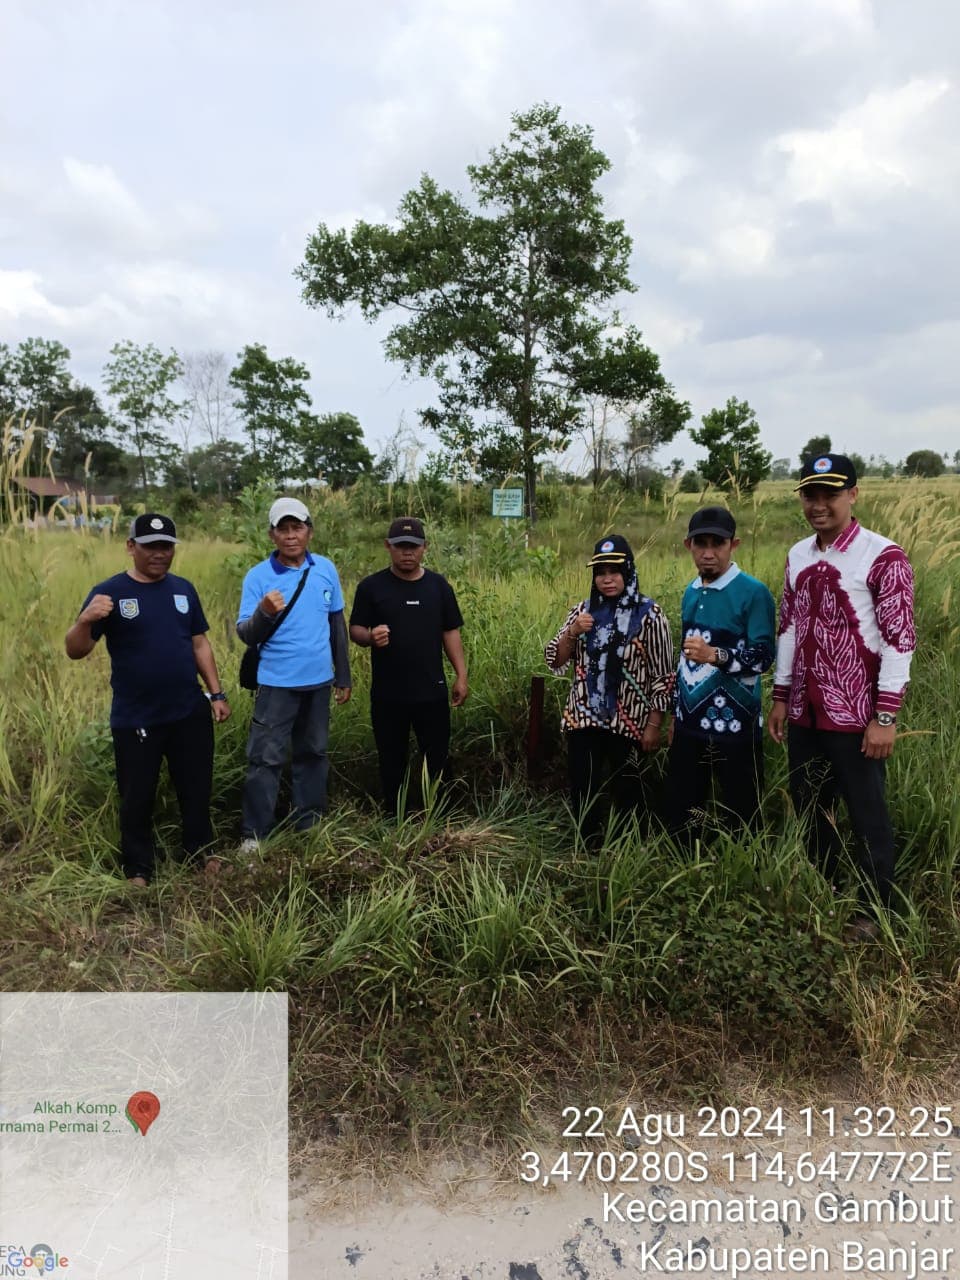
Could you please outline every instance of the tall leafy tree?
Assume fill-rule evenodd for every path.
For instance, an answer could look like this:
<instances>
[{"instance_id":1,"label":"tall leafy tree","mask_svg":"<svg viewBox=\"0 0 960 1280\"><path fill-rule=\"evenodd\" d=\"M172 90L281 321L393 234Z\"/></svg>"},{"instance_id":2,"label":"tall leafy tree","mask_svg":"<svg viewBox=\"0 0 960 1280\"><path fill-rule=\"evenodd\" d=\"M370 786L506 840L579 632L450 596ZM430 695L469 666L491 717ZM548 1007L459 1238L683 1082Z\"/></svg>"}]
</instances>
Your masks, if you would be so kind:
<instances>
[{"instance_id":1,"label":"tall leafy tree","mask_svg":"<svg viewBox=\"0 0 960 1280\"><path fill-rule=\"evenodd\" d=\"M170 439L165 428L171 427L183 411L183 404L171 396L170 389L182 373L182 363L173 349L166 356L150 342L143 347L125 339L111 347L112 359L104 366L103 379L107 392L114 400L114 429L136 456L141 486L145 493L148 486L148 472L160 461L169 460Z\"/></svg>"},{"instance_id":2,"label":"tall leafy tree","mask_svg":"<svg viewBox=\"0 0 960 1280\"><path fill-rule=\"evenodd\" d=\"M70 351L58 341L33 337L22 341L14 351L0 343L0 412L24 414L39 427L46 429L55 413L66 401L72 382L68 366Z\"/></svg>"},{"instance_id":3,"label":"tall leafy tree","mask_svg":"<svg viewBox=\"0 0 960 1280\"><path fill-rule=\"evenodd\" d=\"M54 470L61 476L78 476L85 472L92 477L101 479L118 474L118 455L122 450L108 439L109 418L93 388L73 381L60 400L54 399L51 404L51 423L48 433L52 438Z\"/></svg>"},{"instance_id":4,"label":"tall leafy tree","mask_svg":"<svg viewBox=\"0 0 960 1280\"><path fill-rule=\"evenodd\" d=\"M111 472L118 449L107 440L108 419L93 388L74 380L69 370L70 351L58 341L39 338L28 338L12 350L0 343L0 416L21 415L32 426L38 429L33 446L31 468L40 469L49 463L58 475L74 477L86 470L90 476L101 477Z\"/></svg>"},{"instance_id":5,"label":"tall leafy tree","mask_svg":"<svg viewBox=\"0 0 960 1280\"><path fill-rule=\"evenodd\" d=\"M297 449L302 417L311 408L311 398L304 385L310 376L306 366L289 357L272 360L263 344L246 345L238 357L239 363L230 371L229 380L237 393L237 404L259 473L271 477L278 485L285 477L300 474L300 466Z\"/></svg>"},{"instance_id":6,"label":"tall leafy tree","mask_svg":"<svg viewBox=\"0 0 960 1280\"><path fill-rule=\"evenodd\" d=\"M938 452L928 449L922 449L911 452L904 461L903 468L906 475L929 477L937 477L945 472L945 464L943 458Z\"/></svg>"},{"instance_id":7,"label":"tall leafy tree","mask_svg":"<svg viewBox=\"0 0 960 1280\"><path fill-rule=\"evenodd\" d=\"M618 445L622 479L627 488L636 487L643 474L651 470L654 451L662 445L671 441L684 425L689 416L689 406L684 402L677 402L673 396L656 393L649 398L649 402L643 410L633 410L627 415L625 439Z\"/></svg>"},{"instance_id":8,"label":"tall leafy tree","mask_svg":"<svg viewBox=\"0 0 960 1280\"><path fill-rule=\"evenodd\" d=\"M760 430L754 412L747 402L730 397L723 408L714 409L701 417L702 427L688 431L692 440L708 451L708 457L697 464L700 474L721 490L747 494L763 479L769 475L772 457L771 453L762 448L759 440Z\"/></svg>"},{"instance_id":9,"label":"tall leafy tree","mask_svg":"<svg viewBox=\"0 0 960 1280\"><path fill-rule=\"evenodd\" d=\"M363 432L358 419L350 413L342 412L318 416L306 414L301 417L298 438L301 455L301 468L299 473L303 479L321 478L333 488L338 489L354 483L362 475L371 473L373 469L373 458L363 441Z\"/></svg>"},{"instance_id":10,"label":"tall leafy tree","mask_svg":"<svg viewBox=\"0 0 960 1280\"><path fill-rule=\"evenodd\" d=\"M485 164L467 166L473 203L442 189L427 175L401 199L397 221L390 226L357 222L350 232L321 226L310 239L299 271L305 302L337 316L354 303L371 323L386 312L401 311L404 317L385 337L385 351L409 372L435 379L438 403L420 414L450 451L470 459L476 470L518 471L524 476L529 516L535 519L537 464L545 453L565 446L582 415L582 401L591 395L640 410L649 396L671 394L656 357L633 327L622 327L602 310L622 291L634 289L627 272L631 243L621 221L606 219L597 183L610 166L588 127L566 124L555 106L544 104L515 115L507 143L494 149Z\"/></svg>"},{"instance_id":11,"label":"tall leafy tree","mask_svg":"<svg viewBox=\"0 0 960 1280\"><path fill-rule=\"evenodd\" d=\"M194 450L192 456L193 475L196 492L202 497L216 496L220 499L237 495L245 485L255 483L257 471L252 457L241 443L234 440L224 439L216 443L202 446Z\"/></svg>"},{"instance_id":12,"label":"tall leafy tree","mask_svg":"<svg viewBox=\"0 0 960 1280\"><path fill-rule=\"evenodd\" d=\"M831 452L832 448L831 437L826 434L810 438L800 450L799 459L801 466L808 461Z\"/></svg>"}]
</instances>

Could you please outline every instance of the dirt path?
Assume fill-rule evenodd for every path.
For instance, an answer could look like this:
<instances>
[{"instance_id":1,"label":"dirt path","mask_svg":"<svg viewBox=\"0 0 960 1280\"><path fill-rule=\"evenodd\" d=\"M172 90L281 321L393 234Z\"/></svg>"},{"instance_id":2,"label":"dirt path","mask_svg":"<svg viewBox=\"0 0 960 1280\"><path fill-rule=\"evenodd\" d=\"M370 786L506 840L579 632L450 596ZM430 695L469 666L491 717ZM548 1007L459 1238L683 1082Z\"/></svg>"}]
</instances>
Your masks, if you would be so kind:
<instances>
[{"instance_id":1,"label":"dirt path","mask_svg":"<svg viewBox=\"0 0 960 1280\"><path fill-rule=\"evenodd\" d=\"M865 1119L848 1104L836 1108L834 1136L800 1133L794 1123L785 1134L715 1140L687 1129L682 1138L610 1148L612 1156L596 1160L603 1142L571 1141L569 1163L541 1165L539 1183L492 1186L479 1180L451 1194L449 1180L434 1187L387 1189L352 1207L325 1208L321 1197L304 1186L291 1197L290 1280L607 1280L664 1275L744 1278L801 1274L831 1277L954 1278L960 1275L960 1106L945 1109L944 1116L873 1113ZM607 1180L574 1180L583 1159L571 1156L574 1148L593 1149L593 1169ZM873 1132L857 1137L857 1125Z\"/></svg>"}]
</instances>

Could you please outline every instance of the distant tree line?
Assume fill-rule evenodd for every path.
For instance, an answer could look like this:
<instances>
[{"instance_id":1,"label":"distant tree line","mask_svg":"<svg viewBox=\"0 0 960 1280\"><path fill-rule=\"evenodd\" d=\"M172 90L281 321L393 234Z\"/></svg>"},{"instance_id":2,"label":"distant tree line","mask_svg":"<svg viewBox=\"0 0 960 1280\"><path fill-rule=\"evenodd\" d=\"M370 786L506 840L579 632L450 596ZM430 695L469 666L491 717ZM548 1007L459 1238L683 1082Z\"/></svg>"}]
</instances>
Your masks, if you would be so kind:
<instances>
[{"instance_id":1,"label":"distant tree line","mask_svg":"<svg viewBox=\"0 0 960 1280\"><path fill-rule=\"evenodd\" d=\"M224 353L212 351L184 354L126 341L115 344L103 369L104 396L74 378L69 369L70 350L55 340L31 337L14 348L0 343L0 418L13 424L11 439L15 444L24 425L37 429L27 473L85 478L92 488L146 493L148 489L188 490L201 497L227 498L258 479L322 483L338 489L376 471L357 417L347 412L315 414L306 385L310 378L306 366L289 357L272 359L262 344L247 345L232 366Z\"/></svg>"},{"instance_id":2,"label":"distant tree line","mask_svg":"<svg viewBox=\"0 0 960 1280\"><path fill-rule=\"evenodd\" d=\"M618 296L637 290L627 271L633 244L621 221L606 217L598 184L611 165L586 126L566 123L555 105L541 104L514 114L506 143L491 150L485 163L466 166L470 197L443 189L428 174L401 198L396 218L385 225L357 221L350 230L322 225L310 236L297 274L305 303L338 318L353 306L371 323L396 316L384 340L384 353L408 374L432 379L436 395L418 416L441 446L426 462L430 480L523 481L528 517L537 518L537 484L554 458L579 437L587 451L592 481L655 492L669 479L685 490L748 493L767 476L790 477L791 459L774 459L761 443L757 416L747 401L734 396L704 415L689 435L706 453L691 469L674 457L666 474L653 465L654 454L686 427L692 412L661 371L659 358L612 308ZM232 365L221 351L184 354L122 340L113 347L102 372L105 401L69 373L70 352L58 342L31 337L14 350L0 344L0 415L31 419L39 429L33 466L39 471L50 461L57 472L143 492L154 485L224 499L257 479L348 486L363 477L395 479L409 470L421 446L402 424L375 463L355 415L313 412L307 367L290 356L272 357L260 342L245 346ZM861 473L939 475L949 460L931 450L915 450L901 464L851 455ZM802 457L830 450L825 434L807 441Z\"/></svg>"}]
</instances>

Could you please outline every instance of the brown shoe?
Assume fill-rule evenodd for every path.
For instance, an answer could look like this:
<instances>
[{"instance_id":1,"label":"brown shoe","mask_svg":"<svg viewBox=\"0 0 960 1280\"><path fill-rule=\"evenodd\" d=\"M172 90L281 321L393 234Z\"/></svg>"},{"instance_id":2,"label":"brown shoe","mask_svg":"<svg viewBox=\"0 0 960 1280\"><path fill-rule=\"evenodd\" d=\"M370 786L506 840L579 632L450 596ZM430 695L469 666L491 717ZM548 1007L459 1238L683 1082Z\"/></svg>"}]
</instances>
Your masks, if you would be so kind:
<instances>
[{"instance_id":1,"label":"brown shoe","mask_svg":"<svg viewBox=\"0 0 960 1280\"><path fill-rule=\"evenodd\" d=\"M879 937L880 932L878 924L873 918L862 914L854 917L844 929L842 936L844 942L848 944L859 944L874 941Z\"/></svg>"}]
</instances>

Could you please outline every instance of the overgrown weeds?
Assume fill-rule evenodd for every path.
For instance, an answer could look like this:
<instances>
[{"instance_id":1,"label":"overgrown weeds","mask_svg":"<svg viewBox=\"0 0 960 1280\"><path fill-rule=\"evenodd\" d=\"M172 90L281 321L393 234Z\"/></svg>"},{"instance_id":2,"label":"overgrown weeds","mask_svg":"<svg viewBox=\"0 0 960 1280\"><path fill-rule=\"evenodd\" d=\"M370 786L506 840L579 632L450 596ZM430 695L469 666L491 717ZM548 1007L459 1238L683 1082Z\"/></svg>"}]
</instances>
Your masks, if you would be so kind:
<instances>
[{"instance_id":1,"label":"overgrown weeds","mask_svg":"<svg viewBox=\"0 0 960 1280\"><path fill-rule=\"evenodd\" d=\"M960 771L960 679L952 605L960 590L957 553L941 551L917 501L874 512L874 525L903 539L916 557L920 646L887 787L901 848L898 907L878 945L850 952L838 940L855 903L853 880L837 898L807 863L787 799L784 755L767 743L767 829L751 842L710 830L691 859L636 821L611 829L600 852L588 852L574 836L562 793L562 750L556 725L567 682L548 678L544 755L538 784L525 780L524 748L530 675L543 672L542 646L588 584L583 562L596 537L614 524L642 548L641 580L672 617L692 569L678 542L689 511L678 502L606 510L602 494L595 508L558 505L529 546L523 531L487 527L480 512L437 526L430 553L456 586L465 618L472 697L453 717L458 776L443 800L413 774L410 817L399 823L374 807L376 769L367 708L368 657L354 651L354 697L332 717L333 809L328 820L305 838L280 829L252 869L241 863L216 886L170 860L149 890L136 894L115 876L116 816L105 653L71 664L62 655L62 637L91 584L124 566L123 541L69 533L0 536L0 576L5 598L23 604L0 615L0 842L0 883L13 927L0 938L3 984L8 989L287 990L293 1011L292 1102L298 1133L356 1143L484 1142L532 1132L561 1100L619 1097L637 1087L679 1098L723 1096L736 1059L780 1086L844 1070L879 1093L947 1069L960 1031L960 801L954 782ZM198 585L235 715L218 729L214 815L222 854L234 856L250 702L235 680L239 650L232 637L239 575L252 550L186 537L176 567ZM778 589L785 542L800 532L791 498L742 510L749 569ZM341 561L346 591L383 560L379 507ZM354 495L317 514L321 549L330 552ZM160 840L175 853L179 820L165 786L156 807ZM265 495L254 496L227 533L255 541Z\"/></svg>"}]
</instances>

